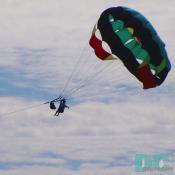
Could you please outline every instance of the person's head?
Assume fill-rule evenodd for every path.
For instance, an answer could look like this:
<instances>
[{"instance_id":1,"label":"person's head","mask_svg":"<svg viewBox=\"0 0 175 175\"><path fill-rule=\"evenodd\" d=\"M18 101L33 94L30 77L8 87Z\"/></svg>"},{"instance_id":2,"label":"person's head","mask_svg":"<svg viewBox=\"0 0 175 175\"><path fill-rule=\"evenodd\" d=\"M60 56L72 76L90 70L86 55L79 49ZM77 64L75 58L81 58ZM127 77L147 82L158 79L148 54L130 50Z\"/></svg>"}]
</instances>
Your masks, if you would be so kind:
<instances>
[{"instance_id":1,"label":"person's head","mask_svg":"<svg viewBox=\"0 0 175 175\"><path fill-rule=\"evenodd\" d=\"M64 99L62 99L62 102L65 103L67 101Z\"/></svg>"}]
</instances>

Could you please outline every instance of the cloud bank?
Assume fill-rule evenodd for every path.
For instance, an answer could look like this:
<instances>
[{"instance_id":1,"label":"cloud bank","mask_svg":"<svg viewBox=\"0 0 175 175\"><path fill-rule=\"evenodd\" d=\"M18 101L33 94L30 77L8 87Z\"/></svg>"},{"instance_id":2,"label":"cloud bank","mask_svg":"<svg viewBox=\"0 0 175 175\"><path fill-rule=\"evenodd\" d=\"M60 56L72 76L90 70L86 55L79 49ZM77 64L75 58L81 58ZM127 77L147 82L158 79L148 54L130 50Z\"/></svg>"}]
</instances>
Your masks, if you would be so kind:
<instances>
[{"instance_id":1,"label":"cloud bank","mask_svg":"<svg viewBox=\"0 0 175 175\"><path fill-rule=\"evenodd\" d=\"M168 153L172 160L172 166L174 166L174 150L175 144L174 131L175 127L174 110L174 68L170 73L166 81L161 87L147 91L143 91L136 80L122 66L120 62L104 63L96 59L88 44L88 40L92 29L102 11L108 7L121 5L134 8L143 13L153 24L165 43L173 66L174 63L174 45L173 41L175 25L170 21L174 21L174 1L171 0L167 2L162 0L152 1L137 0L133 1L113 1L95 0L84 1L76 0L72 3L60 0L29 1L11 0L4 1L0 0L1 4L0 11L0 71L1 75L0 100L1 109L0 114L0 173L4 175L31 174L46 175L51 174L55 175L60 174L65 175L84 174L88 175L99 174L103 175L136 174L134 167L135 153L140 152L151 154ZM69 102L71 108L58 118L53 118L53 111L49 110L47 105L39 105L48 100L56 97L63 90L71 72L75 72L64 93L72 98ZM169 171L165 174L172 175L174 171ZM156 174L161 172L152 172Z\"/></svg>"}]
</instances>

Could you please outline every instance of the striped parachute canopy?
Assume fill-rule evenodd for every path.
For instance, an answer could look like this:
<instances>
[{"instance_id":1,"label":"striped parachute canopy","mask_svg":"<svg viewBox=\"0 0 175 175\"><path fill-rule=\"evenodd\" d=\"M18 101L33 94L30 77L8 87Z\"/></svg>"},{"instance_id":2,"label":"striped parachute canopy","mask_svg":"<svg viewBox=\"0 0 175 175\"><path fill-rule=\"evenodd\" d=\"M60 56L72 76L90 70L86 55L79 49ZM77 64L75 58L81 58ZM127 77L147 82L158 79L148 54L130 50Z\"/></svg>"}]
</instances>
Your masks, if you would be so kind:
<instances>
[{"instance_id":1,"label":"striped parachute canopy","mask_svg":"<svg viewBox=\"0 0 175 175\"><path fill-rule=\"evenodd\" d=\"M151 24L143 15L136 11L132 9L124 7L113 7L104 11L101 15L98 21L93 30L92 35L89 42L91 47L94 49L96 56L103 60L110 60L118 58L122 61L125 66L137 79L143 83L143 88L146 89L152 88L158 86L162 84L171 68L171 65L166 52L164 42L160 38L154 28ZM103 46L104 42L108 45L111 51L106 51Z\"/></svg>"}]
</instances>

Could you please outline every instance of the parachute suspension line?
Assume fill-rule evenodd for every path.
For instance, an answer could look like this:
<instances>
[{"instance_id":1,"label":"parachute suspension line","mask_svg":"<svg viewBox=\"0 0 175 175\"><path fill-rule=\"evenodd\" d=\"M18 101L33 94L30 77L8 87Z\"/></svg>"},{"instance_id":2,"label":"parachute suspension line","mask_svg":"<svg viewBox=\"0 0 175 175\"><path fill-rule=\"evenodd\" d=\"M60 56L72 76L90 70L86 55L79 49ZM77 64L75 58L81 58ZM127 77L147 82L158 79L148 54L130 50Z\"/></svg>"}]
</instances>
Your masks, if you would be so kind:
<instances>
[{"instance_id":1,"label":"parachute suspension line","mask_svg":"<svg viewBox=\"0 0 175 175\"><path fill-rule=\"evenodd\" d=\"M116 61L117 60L112 60L104 65L105 64L100 61L101 64L99 64L99 59L97 63L96 61L95 65L92 61L93 67L89 68L89 65L87 68L89 69L85 72L87 73L84 75L80 74L84 77L86 78L82 79L84 78L80 79L80 80L75 87L71 89L66 93L66 97L69 99L70 98L69 95L72 95L73 91L77 91L81 90L82 93L83 88L85 91L85 89L89 87L89 86L86 85L90 85L88 84L92 83L94 84L93 80L98 77L98 81L103 78L103 74L98 74L104 71L106 72L106 69L110 67L108 66L112 66L110 65ZM94 82L97 83L97 81ZM76 90L77 89L79 90Z\"/></svg>"},{"instance_id":2,"label":"parachute suspension line","mask_svg":"<svg viewBox=\"0 0 175 175\"><path fill-rule=\"evenodd\" d=\"M95 98L102 98L107 97L108 99L111 95L115 95L117 93L115 92L111 92L113 93L101 94L96 94L85 96L83 96L83 95L77 98L78 97L73 97L66 99L69 100L73 100L77 101L86 100L90 100L91 101ZM116 97L117 99L117 96Z\"/></svg>"},{"instance_id":3,"label":"parachute suspension line","mask_svg":"<svg viewBox=\"0 0 175 175\"><path fill-rule=\"evenodd\" d=\"M76 91L82 90L80 91L84 90L84 91L88 88L93 84L94 85L96 83L100 81L101 78L103 78L103 74L98 74L104 71L111 66L111 62L110 65L108 62L108 65L103 67L99 70L95 71L97 72L92 72L86 79L81 81L79 86L76 87L69 92L68 99L70 94L71 96L71 97L76 95L73 93L77 88L78 90ZM96 81L95 80L97 77L98 79L98 81ZM95 83L93 82L95 81Z\"/></svg>"},{"instance_id":4,"label":"parachute suspension line","mask_svg":"<svg viewBox=\"0 0 175 175\"><path fill-rule=\"evenodd\" d=\"M82 50L80 55L77 60L76 64L75 64L73 69L71 73L64 86L62 92L61 92L59 97L63 98L64 94L65 91L72 79L74 74L75 74L76 70L79 66L81 58L82 58L83 54L86 49L86 47L89 45L85 44L84 48Z\"/></svg>"},{"instance_id":5,"label":"parachute suspension line","mask_svg":"<svg viewBox=\"0 0 175 175\"><path fill-rule=\"evenodd\" d=\"M92 55L92 52L91 52L87 54L87 56L86 55L82 57L84 58L80 61L81 62L82 60L81 66L79 63L79 67L81 67L79 70L79 71L74 72L74 76L76 73L76 79L82 80L84 76L83 77L83 73L85 76L84 72L86 72L85 69L86 71L86 67L88 68L90 67L87 66L85 65L87 65L88 59L83 59L87 57L89 57ZM68 88L67 86L67 90L66 88L63 95L66 96L66 93L67 95L72 88L70 85ZM72 80L74 78L72 75ZM82 68L83 66L83 70Z\"/></svg>"},{"instance_id":6,"label":"parachute suspension line","mask_svg":"<svg viewBox=\"0 0 175 175\"><path fill-rule=\"evenodd\" d=\"M59 97L54 99L50 101L45 102L44 104L47 104L51 102L57 102L61 100L62 99L61 94Z\"/></svg>"},{"instance_id":7,"label":"parachute suspension line","mask_svg":"<svg viewBox=\"0 0 175 175\"><path fill-rule=\"evenodd\" d=\"M73 70L71 74L70 75L70 76L67 81L60 95L61 98L63 98L63 96L68 96L67 94L71 93L68 91L67 92L67 88L73 78L73 77L76 72L76 71L80 65L81 61L81 59L85 51L87 46L89 47L89 43L87 44L86 44L82 50L80 55L79 58L78 58ZM88 71L85 71L86 69L82 69L84 70L84 72L87 72L89 75L89 67L87 67L88 69ZM97 64L93 67L98 67L99 69L98 61ZM82 78L83 74L81 71L81 76ZM85 62L87 62L88 59L83 59L86 60ZM78 89L81 89L79 86ZM86 65L85 63L83 66ZM94 70L92 69L90 69L90 70ZM82 86L85 87L85 85ZM91 53L90 56L92 53L91 51ZM92 63L93 65L93 62Z\"/></svg>"},{"instance_id":8,"label":"parachute suspension line","mask_svg":"<svg viewBox=\"0 0 175 175\"><path fill-rule=\"evenodd\" d=\"M14 115L12 114L18 113L29 110L30 109L38 108L39 107L44 105L46 103L43 103L41 104L29 106L27 108L27 106L23 108L9 112L9 113L0 114L0 118L4 117L5 116Z\"/></svg>"},{"instance_id":9,"label":"parachute suspension line","mask_svg":"<svg viewBox=\"0 0 175 175\"><path fill-rule=\"evenodd\" d=\"M69 92L68 97L72 96L74 93L78 91L84 87L88 84L94 79L98 76L99 76L99 73L103 72L107 67L109 67L110 64L111 66L111 63L107 65L107 66L103 67L98 71L89 76L84 80L80 82L81 85L77 86L79 87L76 87ZM96 74L97 76L95 76Z\"/></svg>"},{"instance_id":10,"label":"parachute suspension line","mask_svg":"<svg viewBox=\"0 0 175 175\"><path fill-rule=\"evenodd\" d=\"M112 63L113 63L115 62L112 62L108 63L107 67L105 64L105 67L103 67L99 70L85 79L85 80L82 81L80 86L73 89L72 90L67 96L70 98L71 98L71 96L84 87L97 77L99 74L102 75L100 73L104 72Z\"/></svg>"},{"instance_id":11,"label":"parachute suspension line","mask_svg":"<svg viewBox=\"0 0 175 175\"><path fill-rule=\"evenodd\" d=\"M103 78L103 74L98 75L100 74L98 73L100 73L107 69L111 64L112 63L113 63L117 60L110 60L113 61L107 64L110 64L106 66L105 64L104 68L101 68L100 66L100 70L96 69L90 69L93 70L97 70L94 72L88 77L84 80L80 82L81 85L77 87L76 87L68 93L72 95L72 93L75 94L72 92L76 90L74 89L82 90L82 88L86 89L84 87L88 84L98 76L98 81L100 80L99 77L100 75L102 79ZM123 65L119 64L116 64L115 67L116 70L118 68L119 71L119 68ZM99 68L99 64L97 63L98 68ZM111 71L110 69L110 72L112 75ZM97 82L96 80L95 84ZM69 99L69 94L68 97Z\"/></svg>"},{"instance_id":12,"label":"parachute suspension line","mask_svg":"<svg viewBox=\"0 0 175 175\"><path fill-rule=\"evenodd\" d=\"M67 100L78 99L83 97L87 98L85 97L85 93L86 92L82 93L76 96L74 92L73 96L72 94L70 98L67 98ZM104 87L100 88L100 90L104 90L106 87L107 86L102 86ZM94 97L98 94L94 95L93 94L89 95L86 97L90 97L92 96L90 95L94 96ZM128 77L124 77L123 79L120 80L124 80ZM118 80L117 78L115 82L119 81ZM87 87L85 87L84 90L85 91ZM116 87L117 89L119 88L117 87ZM93 85L95 85L94 83ZM122 88L121 86L120 88ZM114 78L113 77L113 79L114 79ZM96 82L95 81L95 83L96 83ZM84 86L83 85L83 87L84 87ZM88 88L89 88L89 87L88 86Z\"/></svg>"},{"instance_id":13,"label":"parachute suspension line","mask_svg":"<svg viewBox=\"0 0 175 175\"><path fill-rule=\"evenodd\" d=\"M70 90L66 92L66 94L70 94L72 91L74 89L80 86L81 86L81 84L87 81L92 75L96 73L99 68L99 66L98 61L95 65L94 62L91 63L93 64L92 67L87 66L87 71L86 72L84 71L85 72L83 76L83 73L81 73L81 77L80 77L78 82L76 86L70 89L68 89ZM86 67L83 69L86 70ZM96 72L93 71L96 70ZM104 68L104 65L103 66Z\"/></svg>"},{"instance_id":14,"label":"parachute suspension line","mask_svg":"<svg viewBox=\"0 0 175 175\"><path fill-rule=\"evenodd\" d=\"M84 93L83 95L83 93L77 96L74 96L74 95L67 99L68 100L73 100L77 101L82 100L93 100L93 97L97 98L100 97L101 98L102 96L102 98L106 96L110 97L108 96L111 95L122 92L122 87L118 86L120 87L116 87L115 92L111 93L110 93L106 91L106 94L107 92L107 95L103 93L104 94L97 94L99 93L95 94L88 94L86 97ZM138 88L137 90L136 88L137 92L136 91L137 95L141 95L142 92L140 92L142 91L138 92ZM101 88L100 91L103 90L104 90L105 87L105 86ZM117 93L116 91L117 89ZM105 92L105 91L102 91L104 92Z\"/></svg>"},{"instance_id":15,"label":"parachute suspension line","mask_svg":"<svg viewBox=\"0 0 175 175\"><path fill-rule=\"evenodd\" d=\"M110 97L109 96L117 93L115 92L111 93L106 94L108 95L104 94L94 94L86 96L83 95L78 97L73 97L66 99L69 100L77 100L75 101L82 100L91 100L95 97L96 98L106 96Z\"/></svg>"},{"instance_id":16,"label":"parachute suspension line","mask_svg":"<svg viewBox=\"0 0 175 175\"><path fill-rule=\"evenodd\" d=\"M126 78L128 78L128 74L124 74L123 76L123 73L121 77L120 75L121 78L117 78L120 76L111 77L113 78L106 80L110 82L115 80L115 82L122 80L121 81L128 79ZM71 99L69 100L74 99L76 99L84 97L86 98L84 94L82 93L76 96L75 95L74 93L71 97L70 99L68 96L68 100ZM115 68L111 71L111 68L110 71L111 75L114 75L114 73L112 73L113 70L114 72L115 70L115 75L116 73L115 69L120 70L118 69L122 68L122 64L117 64L117 66L115 65L116 66L112 68ZM100 86L102 87L101 90L102 90L107 87L105 86ZM90 85L94 85L98 82L96 81L92 84ZM86 90L86 88L90 88L88 87L90 86L87 87L87 86L83 89ZM98 80L101 80L99 78L98 76ZM103 76L100 77L103 78ZM94 96L93 93L92 95ZM88 96L89 98L89 95Z\"/></svg>"},{"instance_id":17,"label":"parachute suspension line","mask_svg":"<svg viewBox=\"0 0 175 175\"><path fill-rule=\"evenodd\" d=\"M78 90L81 89L81 90L84 89L84 90L91 85L87 86L86 85L91 83L92 86L92 81L96 79L94 78L97 78L98 75L98 81L101 79L99 78L103 78L103 74L98 74L98 73L99 71L99 73L104 71L102 70L105 69L109 68L109 67L111 64L112 63L116 62L114 61L107 64L110 64L108 65L104 68L103 67L101 71L100 69L98 72L95 72L95 74L93 74L86 79L85 78L85 82L80 82L83 84L78 87L74 89L78 89ZM75 95L75 94L72 95L73 92L71 92L75 90L73 89L70 93L71 93L71 97ZM121 65L116 65L118 66L114 66L117 67L121 67ZM93 85L98 82L96 80L94 84L93 82ZM94 77L91 79L89 78ZM97 76L95 76L96 74L97 74ZM111 73L111 68L110 71ZM68 98L69 100L69 95ZM114 79L113 77L112 79Z\"/></svg>"},{"instance_id":18,"label":"parachute suspension line","mask_svg":"<svg viewBox=\"0 0 175 175\"><path fill-rule=\"evenodd\" d=\"M88 72L89 68L88 63L89 59L92 55L92 54L91 50L90 53L87 54L87 57L85 54L84 58L86 59L81 59L86 61L84 61L82 67L83 65L83 70L79 70L82 72L79 74L81 76L77 77L81 80L82 79L84 74L87 72ZM93 62L90 63L93 65ZM88 50L89 50L89 49L88 48Z\"/></svg>"},{"instance_id":19,"label":"parachute suspension line","mask_svg":"<svg viewBox=\"0 0 175 175\"><path fill-rule=\"evenodd\" d=\"M77 74L76 78L80 80L84 78L81 77L85 77L89 75L90 75L90 73L94 70L98 70L95 68L99 68L99 60L94 66L94 62L92 61L91 60L90 65L91 66L87 65L89 59L85 59L81 59L82 55L83 57L83 58L85 57L89 57L91 56L93 52L90 49L90 55L88 52L88 55L86 56L84 56L83 55L86 50L86 47L84 47L84 48L79 59L78 60L77 64L80 68L80 63L82 60L86 60L85 61L83 65L83 72L82 69L80 74ZM66 84L67 89L65 88L64 87L62 94L61 92L61 96L69 96L66 94L70 94L69 93L68 87L69 88ZM73 79L73 75L75 75L77 69L74 71L73 71L70 77L70 79ZM67 84L71 83L70 82L70 81L69 79ZM89 47L89 42L88 44L88 49ZM79 77L77 76L80 75ZM71 89L70 92L72 89L71 87ZM87 50L89 51L89 49ZM92 67L93 65L93 69Z\"/></svg>"}]
</instances>

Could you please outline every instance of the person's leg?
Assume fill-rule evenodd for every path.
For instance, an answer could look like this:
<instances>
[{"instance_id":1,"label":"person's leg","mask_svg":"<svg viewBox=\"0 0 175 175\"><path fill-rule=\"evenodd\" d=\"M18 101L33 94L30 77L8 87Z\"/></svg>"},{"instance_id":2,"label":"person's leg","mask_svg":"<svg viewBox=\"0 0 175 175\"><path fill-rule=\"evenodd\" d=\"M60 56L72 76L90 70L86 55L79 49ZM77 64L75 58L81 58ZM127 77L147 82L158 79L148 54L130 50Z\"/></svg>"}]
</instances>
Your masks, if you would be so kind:
<instances>
[{"instance_id":1,"label":"person's leg","mask_svg":"<svg viewBox=\"0 0 175 175\"><path fill-rule=\"evenodd\" d=\"M56 113L55 112L54 116L57 116L58 112L57 110Z\"/></svg>"}]
</instances>

